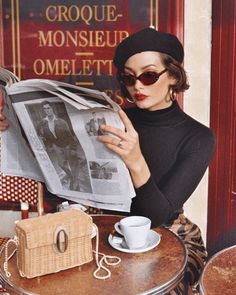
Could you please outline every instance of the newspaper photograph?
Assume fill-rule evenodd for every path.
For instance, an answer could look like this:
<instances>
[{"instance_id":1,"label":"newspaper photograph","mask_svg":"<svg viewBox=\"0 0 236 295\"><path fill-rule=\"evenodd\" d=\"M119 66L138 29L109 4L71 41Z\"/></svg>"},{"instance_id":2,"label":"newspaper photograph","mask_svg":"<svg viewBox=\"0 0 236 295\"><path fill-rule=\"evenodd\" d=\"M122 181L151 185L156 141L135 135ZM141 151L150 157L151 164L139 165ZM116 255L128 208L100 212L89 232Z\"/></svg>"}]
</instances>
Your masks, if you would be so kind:
<instances>
[{"instance_id":1,"label":"newspaper photograph","mask_svg":"<svg viewBox=\"0 0 236 295\"><path fill-rule=\"evenodd\" d=\"M119 106L103 93L55 81L32 79L13 83L4 87L7 95L6 101L10 119L14 121L14 111L17 118L10 129L2 133L1 155L7 155L9 150L5 148L14 142L15 157L13 152L1 161L1 171L5 174L11 170L10 166L14 166L14 162L18 163L19 169L17 175L26 177L30 176L34 179L43 181L50 192L67 199L83 204L105 209L124 211L129 211L131 200L134 195L134 190L128 170L122 160L114 153L107 149L105 145L98 140L97 136L102 134L99 125L104 124L125 128L118 114ZM32 163L25 169L34 171L24 175L25 164L20 162ZM23 133L18 131L18 119ZM9 137L14 133L14 138Z\"/></svg>"}]
</instances>

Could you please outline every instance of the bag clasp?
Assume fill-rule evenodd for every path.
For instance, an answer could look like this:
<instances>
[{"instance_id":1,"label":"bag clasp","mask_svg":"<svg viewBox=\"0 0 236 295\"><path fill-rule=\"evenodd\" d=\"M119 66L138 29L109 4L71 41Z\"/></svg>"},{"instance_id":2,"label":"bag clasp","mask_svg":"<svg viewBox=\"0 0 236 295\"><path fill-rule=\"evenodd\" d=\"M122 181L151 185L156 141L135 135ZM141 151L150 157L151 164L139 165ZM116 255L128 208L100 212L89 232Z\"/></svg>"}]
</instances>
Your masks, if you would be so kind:
<instances>
[{"instance_id":1,"label":"bag clasp","mask_svg":"<svg viewBox=\"0 0 236 295\"><path fill-rule=\"evenodd\" d=\"M62 226L60 226L56 228L54 235L54 248L55 248L57 252L64 253L65 253L68 247L68 234L66 228Z\"/></svg>"}]
</instances>

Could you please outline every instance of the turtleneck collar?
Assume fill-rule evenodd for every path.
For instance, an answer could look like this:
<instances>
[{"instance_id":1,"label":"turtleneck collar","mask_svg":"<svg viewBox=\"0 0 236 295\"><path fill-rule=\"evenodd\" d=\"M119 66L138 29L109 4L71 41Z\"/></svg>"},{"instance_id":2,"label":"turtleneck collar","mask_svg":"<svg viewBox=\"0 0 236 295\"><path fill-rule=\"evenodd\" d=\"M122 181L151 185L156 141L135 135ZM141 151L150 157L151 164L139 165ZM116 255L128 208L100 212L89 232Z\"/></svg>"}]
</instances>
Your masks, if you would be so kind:
<instances>
[{"instance_id":1,"label":"turtleneck collar","mask_svg":"<svg viewBox=\"0 0 236 295\"><path fill-rule=\"evenodd\" d=\"M150 111L143 109L135 108L130 110L129 109L127 113L131 115L133 120L135 120L138 124L138 122L142 123L146 125L159 126L169 126L178 124L182 122L186 117L186 115L179 106L177 102L178 101L174 101L170 107L163 109L154 111Z\"/></svg>"}]
</instances>

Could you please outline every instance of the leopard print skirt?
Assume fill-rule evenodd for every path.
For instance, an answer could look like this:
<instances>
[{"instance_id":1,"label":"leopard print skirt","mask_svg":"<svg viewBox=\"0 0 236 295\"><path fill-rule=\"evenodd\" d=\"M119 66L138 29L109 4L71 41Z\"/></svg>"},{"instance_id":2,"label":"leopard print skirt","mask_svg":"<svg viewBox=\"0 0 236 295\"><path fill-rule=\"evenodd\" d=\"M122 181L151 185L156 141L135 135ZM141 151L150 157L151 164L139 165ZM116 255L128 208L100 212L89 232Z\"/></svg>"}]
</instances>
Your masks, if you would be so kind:
<instances>
[{"instance_id":1,"label":"leopard print skirt","mask_svg":"<svg viewBox=\"0 0 236 295\"><path fill-rule=\"evenodd\" d=\"M171 292L170 294L188 294L186 290L189 286L197 292L197 288L198 282L207 259L207 252L202 239L201 232L198 226L190 221L184 214L180 214L174 221L171 225L166 227L178 236L183 242L186 248L188 257L187 262L186 272L183 281L174 291L173 293Z\"/></svg>"}]
</instances>

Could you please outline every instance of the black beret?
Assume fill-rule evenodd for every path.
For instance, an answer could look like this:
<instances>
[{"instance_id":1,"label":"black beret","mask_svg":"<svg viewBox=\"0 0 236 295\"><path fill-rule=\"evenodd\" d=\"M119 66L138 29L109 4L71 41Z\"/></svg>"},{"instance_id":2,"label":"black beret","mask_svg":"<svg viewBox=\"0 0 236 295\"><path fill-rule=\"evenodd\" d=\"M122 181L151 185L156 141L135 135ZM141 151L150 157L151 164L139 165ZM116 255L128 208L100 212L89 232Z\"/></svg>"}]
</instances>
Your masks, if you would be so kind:
<instances>
[{"instance_id":1,"label":"black beret","mask_svg":"<svg viewBox=\"0 0 236 295\"><path fill-rule=\"evenodd\" d=\"M114 64L118 70L123 70L125 64L129 57L137 53L145 51L155 51L167 54L171 56L180 63L183 63L184 53L183 47L182 45L176 36L169 33L163 32L158 31L152 28L146 28L139 31L129 36L122 41L117 47L115 51L114 59L113 60Z\"/></svg>"}]
</instances>

